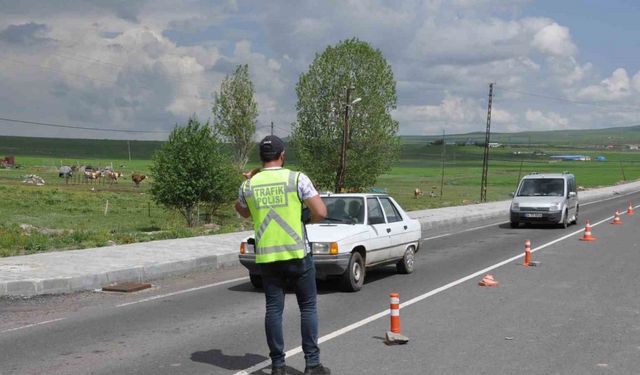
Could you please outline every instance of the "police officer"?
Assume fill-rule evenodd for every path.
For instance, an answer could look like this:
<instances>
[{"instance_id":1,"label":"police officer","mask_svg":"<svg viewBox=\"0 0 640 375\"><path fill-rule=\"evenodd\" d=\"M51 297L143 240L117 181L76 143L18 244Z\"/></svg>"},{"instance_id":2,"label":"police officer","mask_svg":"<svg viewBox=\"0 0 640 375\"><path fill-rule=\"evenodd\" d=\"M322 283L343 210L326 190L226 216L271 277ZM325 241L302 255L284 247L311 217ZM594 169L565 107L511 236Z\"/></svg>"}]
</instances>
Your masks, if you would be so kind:
<instances>
[{"instance_id":1,"label":"police officer","mask_svg":"<svg viewBox=\"0 0 640 375\"><path fill-rule=\"evenodd\" d=\"M330 374L330 370L320 363L318 342L317 295L315 269L301 216L303 202L310 209L312 223L320 221L327 215L326 208L309 178L301 172L294 172L283 168L285 159L284 143L277 136L267 136L260 143L260 156L263 167L244 174L247 179L240 187L238 200L235 206L237 213L246 218L251 216L254 223L256 262L259 266L266 300L265 327L272 365L272 374L285 374L285 361L282 319L287 281L293 283L301 316L301 326L302 344L306 365L304 374Z\"/></svg>"}]
</instances>

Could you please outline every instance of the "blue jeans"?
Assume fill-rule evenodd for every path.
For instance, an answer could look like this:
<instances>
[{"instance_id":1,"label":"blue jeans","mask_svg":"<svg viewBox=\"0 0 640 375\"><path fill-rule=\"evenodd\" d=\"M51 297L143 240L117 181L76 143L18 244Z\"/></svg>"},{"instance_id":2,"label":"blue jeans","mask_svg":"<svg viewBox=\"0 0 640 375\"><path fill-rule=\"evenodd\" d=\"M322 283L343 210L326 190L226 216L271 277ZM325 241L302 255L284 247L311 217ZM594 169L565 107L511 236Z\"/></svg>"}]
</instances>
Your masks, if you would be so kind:
<instances>
[{"instance_id":1,"label":"blue jeans","mask_svg":"<svg viewBox=\"0 0 640 375\"><path fill-rule=\"evenodd\" d=\"M317 306L316 300L317 296L315 269L312 257L308 254L304 259L275 262L260 265L262 279L266 300L265 329L273 367L281 367L285 365L284 343L282 321L285 297L285 290L289 281L294 286L301 317L301 325L302 347L305 357L306 367L319 365L318 329Z\"/></svg>"}]
</instances>

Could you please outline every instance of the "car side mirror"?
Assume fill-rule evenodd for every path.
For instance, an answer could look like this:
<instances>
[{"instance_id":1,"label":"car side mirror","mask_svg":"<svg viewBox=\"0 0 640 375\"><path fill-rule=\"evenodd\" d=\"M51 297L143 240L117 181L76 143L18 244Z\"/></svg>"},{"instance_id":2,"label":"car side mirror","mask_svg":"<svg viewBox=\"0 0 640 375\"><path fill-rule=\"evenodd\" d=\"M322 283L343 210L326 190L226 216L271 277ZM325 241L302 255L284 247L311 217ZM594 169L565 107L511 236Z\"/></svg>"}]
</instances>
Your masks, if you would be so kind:
<instances>
[{"instance_id":1,"label":"car side mirror","mask_svg":"<svg viewBox=\"0 0 640 375\"><path fill-rule=\"evenodd\" d=\"M577 195L577 193L572 191L570 193L569 191L569 196L570 198L578 196Z\"/></svg>"}]
</instances>

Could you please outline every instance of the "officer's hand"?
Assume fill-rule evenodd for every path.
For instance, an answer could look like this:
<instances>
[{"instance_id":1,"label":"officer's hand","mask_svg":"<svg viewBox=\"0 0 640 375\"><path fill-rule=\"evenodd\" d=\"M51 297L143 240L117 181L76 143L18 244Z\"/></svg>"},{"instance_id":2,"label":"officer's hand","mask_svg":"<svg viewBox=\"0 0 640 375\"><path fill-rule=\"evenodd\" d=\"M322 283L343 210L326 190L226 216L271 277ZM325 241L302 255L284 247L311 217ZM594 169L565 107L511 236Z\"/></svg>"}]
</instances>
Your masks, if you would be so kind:
<instances>
[{"instance_id":1,"label":"officer's hand","mask_svg":"<svg viewBox=\"0 0 640 375\"><path fill-rule=\"evenodd\" d=\"M247 172L243 172L242 175L247 179L249 179L255 175L260 172L260 168L255 168Z\"/></svg>"}]
</instances>

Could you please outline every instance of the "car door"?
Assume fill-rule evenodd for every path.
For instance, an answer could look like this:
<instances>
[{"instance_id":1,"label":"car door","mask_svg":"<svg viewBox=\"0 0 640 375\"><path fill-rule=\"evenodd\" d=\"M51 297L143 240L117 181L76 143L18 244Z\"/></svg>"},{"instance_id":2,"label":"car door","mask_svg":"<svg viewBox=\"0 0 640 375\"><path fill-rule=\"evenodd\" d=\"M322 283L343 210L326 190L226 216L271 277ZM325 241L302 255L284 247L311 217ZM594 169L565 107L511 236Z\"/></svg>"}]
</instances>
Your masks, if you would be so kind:
<instances>
[{"instance_id":1,"label":"car door","mask_svg":"<svg viewBox=\"0 0 640 375\"><path fill-rule=\"evenodd\" d=\"M389 230L388 231L390 244L388 258L399 258L403 256L405 251L404 244L408 242L407 238L408 228L395 204L387 197L380 197L379 199L384 211Z\"/></svg>"},{"instance_id":2,"label":"car door","mask_svg":"<svg viewBox=\"0 0 640 375\"><path fill-rule=\"evenodd\" d=\"M367 248L366 264L373 264L388 259L389 255L390 238L389 234L391 230L388 224L386 223L382 206L376 197L367 197L367 224L371 227L373 234L369 241Z\"/></svg>"},{"instance_id":3,"label":"car door","mask_svg":"<svg viewBox=\"0 0 640 375\"><path fill-rule=\"evenodd\" d=\"M569 178L567 181L567 197L568 201L567 203L569 215L569 219L574 218L577 214L577 208L578 202L576 186L576 182L574 178Z\"/></svg>"}]
</instances>

